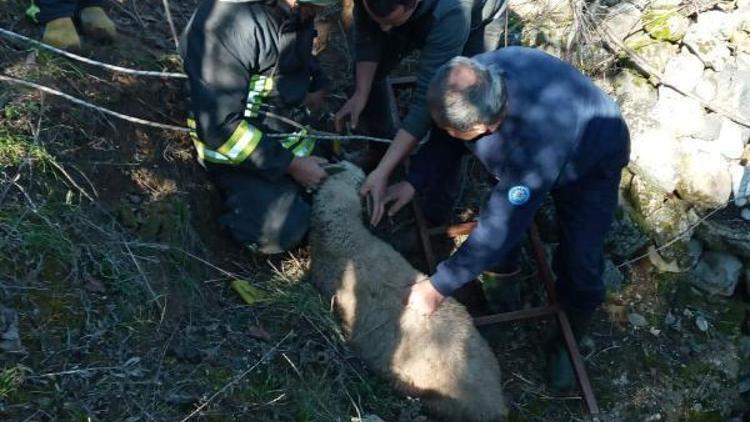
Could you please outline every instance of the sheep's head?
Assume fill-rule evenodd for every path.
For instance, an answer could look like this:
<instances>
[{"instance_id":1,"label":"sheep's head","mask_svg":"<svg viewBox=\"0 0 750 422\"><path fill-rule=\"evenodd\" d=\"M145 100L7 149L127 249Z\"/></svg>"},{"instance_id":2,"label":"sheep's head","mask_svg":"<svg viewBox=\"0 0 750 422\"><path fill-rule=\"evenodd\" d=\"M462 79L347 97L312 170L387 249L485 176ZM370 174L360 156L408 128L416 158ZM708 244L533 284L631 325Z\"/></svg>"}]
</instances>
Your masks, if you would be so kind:
<instances>
[{"instance_id":1,"label":"sheep's head","mask_svg":"<svg viewBox=\"0 0 750 422\"><path fill-rule=\"evenodd\" d=\"M329 176L317 192L315 196L315 212L318 216L326 218L332 218L353 217L360 218L362 214L362 200L359 194L359 188L364 180L365 176L362 170L350 162L344 161L337 164L345 169L338 173Z\"/></svg>"}]
</instances>

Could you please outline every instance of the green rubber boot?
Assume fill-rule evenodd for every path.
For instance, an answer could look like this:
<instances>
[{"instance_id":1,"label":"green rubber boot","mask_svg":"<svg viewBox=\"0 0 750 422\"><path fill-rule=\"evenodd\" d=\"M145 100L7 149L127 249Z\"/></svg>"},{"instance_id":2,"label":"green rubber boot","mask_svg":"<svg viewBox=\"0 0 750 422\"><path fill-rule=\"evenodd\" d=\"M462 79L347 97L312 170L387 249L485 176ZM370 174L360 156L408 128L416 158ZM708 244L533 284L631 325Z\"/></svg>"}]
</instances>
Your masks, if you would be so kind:
<instances>
[{"instance_id":1,"label":"green rubber boot","mask_svg":"<svg viewBox=\"0 0 750 422\"><path fill-rule=\"evenodd\" d=\"M80 17L81 26L85 34L101 41L110 42L114 42L117 37L117 31L114 22L109 18L104 10L100 7L87 7L81 10Z\"/></svg>"},{"instance_id":2,"label":"green rubber boot","mask_svg":"<svg viewBox=\"0 0 750 422\"><path fill-rule=\"evenodd\" d=\"M548 381L552 390L558 393L567 393L574 392L577 386L574 368L561 331L556 323L554 329L545 343ZM587 334L593 316L580 314L575 312L568 312L567 314L576 342L580 344L581 339Z\"/></svg>"},{"instance_id":3,"label":"green rubber boot","mask_svg":"<svg viewBox=\"0 0 750 422\"><path fill-rule=\"evenodd\" d=\"M64 49L80 49L80 39L73 22L70 17L61 17L48 22L45 26L43 37L43 42L57 48Z\"/></svg>"},{"instance_id":4,"label":"green rubber boot","mask_svg":"<svg viewBox=\"0 0 750 422\"><path fill-rule=\"evenodd\" d=\"M512 272L504 273L485 271L479 278L487 300L488 306L492 313L499 313L519 310L521 307L521 272L520 268Z\"/></svg>"}]
</instances>

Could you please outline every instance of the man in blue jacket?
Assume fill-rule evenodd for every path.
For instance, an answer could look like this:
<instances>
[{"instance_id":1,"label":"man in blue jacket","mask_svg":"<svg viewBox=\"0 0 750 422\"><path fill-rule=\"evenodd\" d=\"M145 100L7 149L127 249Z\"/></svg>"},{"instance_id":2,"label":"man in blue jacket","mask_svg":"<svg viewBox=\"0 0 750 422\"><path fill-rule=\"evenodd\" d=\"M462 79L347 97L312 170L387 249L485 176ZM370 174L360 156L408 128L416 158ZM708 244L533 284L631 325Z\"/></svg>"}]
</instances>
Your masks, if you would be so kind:
<instances>
[{"instance_id":1,"label":"man in blue jacket","mask_svg":"<svg viewBox=\"0 0 750 422\"><path fill-rule=\"evenodd\" d=\"M568 313L579 337L604 296L603 273L603 242L616 208L621 170L629 161L629 136L627 127L615 102L575 68L543 52L521 47L512 47L469 58L457 57L436 71L427 94L428 109L442 136L435 136L416 154L406 180L389 187L375 209L373 222L377 223L387 203L394 202L388 210L391 215L413 198L414 194L442 181L458 163L463 152L468 148L498 181L479 217L478 226L457 252L441 263L430 279L413 286L407 305L430 315L444 299L486 270L515 271L519 243L545 197L550 193L556 206L560 241L553 263L559 300ZM387 175L410 151L403 149L388 152L379 165Z\"/></svg>"}]
</instances>

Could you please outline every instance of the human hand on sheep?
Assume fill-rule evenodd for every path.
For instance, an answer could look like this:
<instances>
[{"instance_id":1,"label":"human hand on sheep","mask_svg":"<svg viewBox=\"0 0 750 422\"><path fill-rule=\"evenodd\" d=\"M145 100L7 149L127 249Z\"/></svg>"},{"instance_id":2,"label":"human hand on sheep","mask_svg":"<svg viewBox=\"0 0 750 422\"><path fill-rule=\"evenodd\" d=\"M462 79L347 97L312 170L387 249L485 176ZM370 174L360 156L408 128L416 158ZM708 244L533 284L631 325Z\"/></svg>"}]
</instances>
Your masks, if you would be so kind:
<instances>
[{"instance_id":1,"label":"human hand on sheep","mask_svg":"<svg viewBox=\"0 0 750 422\"><path fill-rule=\"evenodd\" d=\"M387 187L383 201L386 207L389 203L393 203L388 210L388 216L391 217L395 215L402 207L410 202L415 195L415 190L412 184L407 181L403 181Z\"/></svg>"},{"instance_id":2,"label":"human hand on sheep","mask_svg":"<svg viewBox=\"0 0 750 422\"><path fill-rule=\"evenodd\" d=\"M412 309L422 315L428 316L436 311L444 299L444 296L435 289L430 281L427 279L413 285L406 300L406 306Z\"/></svg>"},{"instance_id":3,"label":"human hand on sheep","mask_svg":"<svg viewBox=\"0 0 750 422\"><path fill-rule=\"evenodd\" d=\"M287 172L297 183L310 190L315 189L326 179L328 175L324 168L320 165L327 163L329 161L324 158L316 156L310 156L308 157L295 157L289 165Z\"/></svg>"},{"instance_id":4,"label":"human hand on sheep","mask_svg":"<svg viewBox=\"0 0 750 422\"><path fill-rule=\"evenodd\" d=\"M360 195L365 196L369 195L370 202L368 211L370 214L370 224L376 226L382 217L385 205L384 201L389 175L378 167L368 175L360 190Z\"/></svg>"}]
</instances>

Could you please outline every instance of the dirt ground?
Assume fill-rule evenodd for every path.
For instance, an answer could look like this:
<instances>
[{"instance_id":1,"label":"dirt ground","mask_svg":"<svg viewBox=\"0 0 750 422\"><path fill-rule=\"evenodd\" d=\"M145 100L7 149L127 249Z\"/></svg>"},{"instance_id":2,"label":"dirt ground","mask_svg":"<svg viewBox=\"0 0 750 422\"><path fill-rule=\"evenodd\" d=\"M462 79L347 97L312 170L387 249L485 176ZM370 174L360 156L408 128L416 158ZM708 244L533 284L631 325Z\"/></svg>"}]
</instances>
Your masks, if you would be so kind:
<instances>
[{"instance_id":1,"label":"dirt ground","mask_svg":"<svg viewBox=\"0 0 750 422\"><path fill-rule=\"evenodd\" d=\"M0 410L2 420L168 420L351 421L377 415L387 421L428 421L418 399L400 396L363 366L345 345L329 306L305 280L308 259L305 247L274 258L255 255L231 240L215 221L222 211L219 196L195 161L188 136L134 125L33 90L0 83L0 317ZM660 275L645 259L620 267L623 277L597 315L591 335L582 341L582 352L605 420L679 420L702 421L741 420L748 407L741 383L748 371L741 339L746 330L747 298L740 292L729 298L707 296L689 285L680 275ZM187 111L187 93L182 80L122 76L0 37L0 72L47 85L120 113L182 126ZM512 421L588 420L580 395L552 392L546 383L542 338L550 321L498 325L492 343L502 367ZM100 46L84 40L82 55L118 65L147 70L181 71L161 2L117 0L109 8L122 36L115 46ZM328 98L331 112L345 100L351 79L351 53L334 13L322 62L334 81ZM412 214L405 212L383 224L377 231L420 267L424 267ZM607 252L616 266L644 253L646 242L624 214L619 214ZM468 178L456 214L456 222L475 216L488 186L477 162L467 161ZM24 17L26 1L0 0L0 27L38 39L42 30ZM544 300L529 259L525 259L524 305L534 306ZM177 28L184 28L196 1L169 2ZM256 287L250 304L243 302L229 284L239 279ZM554 248L553 226L541 224L545 241ZM21 349L10 348L12 331L18 332ZM400 74L414 73L413 61L407 61ZM443 242L444 255L453 245Z\"/></svg>"}]
</instances>

